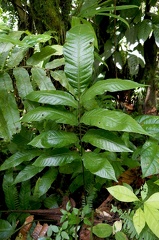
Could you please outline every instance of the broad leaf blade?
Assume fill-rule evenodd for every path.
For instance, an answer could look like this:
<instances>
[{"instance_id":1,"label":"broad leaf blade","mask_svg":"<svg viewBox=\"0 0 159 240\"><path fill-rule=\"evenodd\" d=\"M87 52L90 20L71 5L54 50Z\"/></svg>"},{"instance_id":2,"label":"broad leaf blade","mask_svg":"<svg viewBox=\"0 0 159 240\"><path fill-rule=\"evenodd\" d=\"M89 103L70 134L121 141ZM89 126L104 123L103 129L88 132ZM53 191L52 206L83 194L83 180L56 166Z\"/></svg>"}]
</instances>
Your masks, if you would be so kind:
<instances>
[{"instance_id":1,"label":"broad leaf blade","mask_svg":"<svg viewBox=\"0 0 159 240\"><path fill-rule=\"evenodd\" d=\"M33 197L38 198L39 198L47 192L56 178L58 173L57 169L55 168L51 168L40 178L38 178L38 179L35 186L33 194Z\"/></svg>"},{"instance_id":2,"label":"broad leaf blade","mask_svg":"<svg viewBox=\"0 0 159 240\"><path fill-rule=\"evenodd\" d=\"M12 237L10 236L14 233L15 229L12 225L11 227L11 224L7 221L0 219L0 239L6 240L10 237Z\"/></svg>"},{"instance_id":3,"label":"broad leaf blade","mask_svg":"<svg viewBox=\"0 0 159 240\"><path fill-rule=\"evenodd\" d=\"M40 90L50 90L55 89L55 88L50 78L46 75L46 71L44 69L40 68L36 67L38 68L33 67L31 71L33 80L36 83Z\"/></svg>"},{"instance_id":4,"label":"broad leaf blade","mask_svg":"<svg viewBox=\"0 0 159 240\"><path fill-rule=\"evenodd\" d=\"M130 202L139 201L139 200L136 196L131 190L124 186L118 185L119 186L115 186L107 188L108 192L114 197L118 200L121 201L126 202Z\"/></svg>"},{"instance_id":5,"label":"broad leaf blade","mask_svg":"<svg viewBox=\"0 0 159 240\"><path fill-rule=\"evenodd\" d=\"M159 193L157 193L159 192L155 193L149 197L145 203L149 205L150 206L155 207L153 208L159 209Z\"/></svg>"},{"instance_id":6,"label":"broad leaf blade","mask_svg":"<svg viewBox=\"0 0 159 240\"><path fill-rule=\"evenodd\" d=\"M158 162L159 156L159 152L158 141L153 140L150 140L146 141L142 148L141 153L141 166L143 177L146 177L151 175L158 174L159 172L159 160Z\"/></svg>"},{"instance_id":7,"label":"broad leaf blade","mask_svg":"<svg viewBox=\"0 0 159 240\"><path fill-rule=\"evenodd\" d=\"M54 131L50 131L42 133L38 136L37 136L28 144L35 147L42 148L53 148L51 147L59 148L73 144L76 144L74 143L78 142L78 138L74 133L62 131L58 131L52 130Z\"/></svg>"},{"instance_id":8,"label":"broad leaf blade","mask_svg":"<svg viewBox=\"0 0 159 240\"><path fill-rule=\"evenodd\" d=\"M33 165L36 166L40 167L53 166L62 166L68 163L70 163L80 158L78 153L76 152L70 151L63 149L58 149L60 150L52 151L52 152L47 154L43 154L39 157L36 160Z\"/></svg>"},{"instance_id":9,"label":"broad leaf blade","mask_svg":"<svg viewBox=\"0 0 159 240\"><path fill-rule=\"evenodd\" d=\"M92 86L82 95L81 100L84 104L84 102L89 100L93 98L97 95L99 95L103 94L107 91L112 92L121 91L125 90L134 89L138 87L145 86L143 85L129 80L115 79L108 79L106 80L102 80L98 81Z\"/></svg>"},{"instance_id":10,"label":"broad leaf blade","mask_svg":"<svg viewBox=\"0 0 159 240\"><path fill-rule=\"evenodd\" d=\"M0 167L0 171L8 169L13 168L19 165L23 162L25 161L29 161L33 159L35 157L40 155L40 152L36 150L27 150L29 151L17 152L10 157L4 161L4 162Z\"/></svg>"},{"instance_id":11,"label":"broad leaf blade","mask_svg":"<svg viewBox=\"0 0 159 240\"><path fill-rule=\"evenodd\" d=\"M72 113L65 110L58 109L56 108L43 107L39 107L29 112L22 118L22 122L39 121L46 119L49 119L54 120L58 123L62 123L66 124L77 125L77 120L76 116Z\"/></svg>"},{"instance_id":12,"label":"broad leaf blade","mask_svg":"<svg viewBox=\"0 0 159 240\"><path fill-rule=\"evenodd\" d=\"M94 226L93 227L92 232L93 230L93 235L94 233L97 237L102 238L106 238L110 236L112 234L113 230L112 226L108 225L110 224L102 223L100 223Z\"/></svg>"},{"instance_id":13,"label":"broad leaf blade","mask_svg":"<svg viewBox=\"0 0 159 240\"><path fill-rule=\"evenodd\" d=\"M18 108L16 104L12 82L11 78L10 78L9 74L5 73L0 73L0 102L1 110L3 114L5 120L10 133L12 135L20 131L21 128L20 119Z\"/></svg>"},{"instance_id":14,"label":"broad leaf blade","mask_svg":"<svg viewBox=\"0 0 159 240\"><path fill-rule=\"evenodd\" d=\"M77 108L78 104L77 102L72 95L66 92L58 90L40 90L42 91L37 91L31 92L28 96L27 94L27 99L40 103L48 104L53 105L62 105L71 106L75 108Z\"/></svg>"},{"instance_id":15,"label":"broad leaf blade","mask_svg":"<svg viewBox=\"0 0 159 240\"><path fill-rule=\"evenodd\" d=\"M99 128L111 131L121 131L138 133L142 134L149 135L132 117L124 113L117 111L104 109L98 108L100 109L95 109L91 111L85 112L81 119L81 123L88 125L99 127Z\"/></svg>"},{"instance_id":16,"label":"broad leaf blade","mask_svg":"<svg viewBox=\"0 0 159 240\"><path fill-rule=\"evenodd\" d=\"M128 148L126 147L121 139L116 135L108 131L100 130L102 129L91 129L83 136L82 141L91 143L92 145L97 147L103 149L107 150L111 152L133 152Z\"/></svg>"},{"instance_id":17,"label":"broad leaf blade","mask_svg":"<svg viewBox=\"0 0 159 240\"><path fill-rule=\"evenodd\" d=\"M86 24L82 24L74 27L69 31L67 32L66 41L64 48L65 68L65 72L68 79L70 85L74 88L75 92L75 94L79 96L87 87L91 78L92 74L92 67L94 59L93 50L94 52L94 34L91 28Z\"/></svg>"},{"instance_id":18,"label":"broad leaf blade","mask_svg":"<svg viewBox=\"0 0 159 240\"><path fill-rule=\"evenodd\" d=\"M26 166L23 170L19 172L15 179L14 184L16 184L27 180L30 179L35 176L35 175L43 170L43 167L35 166L31 165L27 165L29 166Z\"/></svg>"},{"instance_id":19,"label":"broad leaf blade","mask_svg":"<svg viewBox=\"0 0 159 240\"><path fill-rule=\"evenodd\" d=\"M144 203L144 209L145 219L148 226L155 235L159 238L159 230L158 232L159 226L159 210L158 210L155 208L146 203Z\"/></svg>"},{"instance_id":20,"label":"broad leaf blade","mask_svg":"<svg viewBox=\"0 0 159 240\"><path fill-rule=\"evenodd\" d=\"M83 162L86 169L87 169L92 173L96 175L101 177L102 178L111 179L117 181L116 178L114 170L112 166L108 160L107 160L105 156L91 152L85 152L82 157Z\"/></svg>"},{"instance_id":21,"label":"broad leaf blade","mask_svg":"<svg viewBox=\"0 0 159 240\"><path fill-rule=\"evenodd\" d=\"M138 234L139 235L143 229L145 225L145 216L143 210L140 208L138 208L135 213L133 217L133 223L136 230Z\"/></svg>"}]
</instances>

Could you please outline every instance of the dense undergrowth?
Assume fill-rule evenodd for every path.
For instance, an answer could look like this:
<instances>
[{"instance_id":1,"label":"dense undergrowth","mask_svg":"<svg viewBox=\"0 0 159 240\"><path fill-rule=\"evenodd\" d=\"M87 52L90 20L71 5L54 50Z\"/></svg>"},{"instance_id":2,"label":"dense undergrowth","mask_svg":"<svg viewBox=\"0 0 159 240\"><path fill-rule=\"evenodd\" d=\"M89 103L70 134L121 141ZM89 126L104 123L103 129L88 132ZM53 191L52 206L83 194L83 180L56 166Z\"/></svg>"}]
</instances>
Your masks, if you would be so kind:
<instances>
[{"instance_id":1,"label":"dense undergrowth","mask_svg":"<svg viewBox=\"0 0 159 240\"><path fill-rule=\"evenodd\" d=\"M159 184L158 177L159 165L158 160L159 152L158 148L159 134L158 126L159 120L158 116L142 115L136 113L128 114L126 107L119 107L119 103L116 97L120 92L124 92L137 90L148 87L131 80L115 78L107 79L101 78L100 74L95 78L95 70L97 61L102 61L101 56L97 54L98 45L95 32L90 23L75 17L72 23L72 27L67 33L66 40L64 46L50 43L53 36L52 32L34 35L27 32L17 31L12 31L4 25L0 34L0 116L1 156L0 160L1 200L0 239L57 239L117 239L137 239L154 240L159 238L158 210ZM124 102L120 106L126 106Z\"/></svg>"}]
</instances>

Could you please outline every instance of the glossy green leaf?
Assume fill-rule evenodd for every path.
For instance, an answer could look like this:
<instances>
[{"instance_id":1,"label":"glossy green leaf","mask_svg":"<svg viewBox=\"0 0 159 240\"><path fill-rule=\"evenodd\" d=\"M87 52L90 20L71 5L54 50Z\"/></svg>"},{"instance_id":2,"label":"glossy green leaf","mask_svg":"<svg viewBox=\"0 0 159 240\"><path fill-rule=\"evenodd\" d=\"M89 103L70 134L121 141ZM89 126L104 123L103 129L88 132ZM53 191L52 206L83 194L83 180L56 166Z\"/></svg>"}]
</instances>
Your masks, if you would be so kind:
<instances>
[{"instance_id":1,"label":"glossy green leaf","mask_svg":"<svg viewBox=\"0 0 159 240\"><path fill-rule=\"evenodd\" d=\"M71 106L75 108L79 107L78 106L78 103L71 94L68 93L63 91L57 90L42 90L40 91L35 91L30 93L27 97L29 100L41 103L53 105L62 105Z\"/></svg>"},{"instance_id":2,"label":"glossy green leaf","mask_svg":"<svg viewBox=\"0 0 159 240\"><path fill-rule=\"evenodd\" d=\"M122 112L111 110L104 109L98 108L100 109L95 109L91 111L85 112L81 119L81 123L83 123L87 125L99 127L99 128L111 131L121 131L138 133L142 134L149 135L132 117Z\"/></svg>"},{"instance_id":3,"label":"glossy green leaf","mask_svg":"<svg viewBox=\"0 0 159 240\"><path fill-rule=\"evenodd\" d=\"M107 161L106 157L101 154L99 154L92 152L85 152L82 157L83 162L86 169L87 169L92 173L96 175L101 177L102 178L111 179L117 181L116 178L114 170L112 166L108 160Z\"/></svg>"},{"instance_id":4,"label":"glossy green leaf","mask_svg":"<svg viewBox=\"0 0 159 240\"><path fill-rule=\"evenodd\" d=\"M88 130L86 134L83 136L82 141L91 143L92 145L97 147L103 149L107 150L111 152L133 152L128 148L126 147L121 139L116 135L108 131L99 129L90 129L92 130Z\"/></svg>"},{"instance_id":5,"label":"glossy green leaf","mask_svg":"<svg viewBox=\"0 0 159 240\"><path fill-rule=\"evenodd\" d=\"M68 79L70 85L74 88L75 94L79 96L87 87L91 79L93 69L94 53L93 55L94 47L94 34L91 28L86 24L82 24L74 27L69 31L67 32L66 41L63 51L64 51L65 65L65 73Z\"/></svg>"},{"instance_id":6,"label":"glossy green leaf","mask_svg":"<svg viewBox=\"0 0 159 240\"><path fill-rule=\"evenodd\" d=\"M19 68L14 68L13 71L14 76L16 80L16 87L17 85L19 95L22 99L31 92L33 91L33 89L30 79L30 77L27 70L26 69L22 67L17 67Z\"/></svg>"},{"instance_id":7,"label":"glossy green leaf","mask_svg":"<svg viewBox=\"0 0 159 240\"><path fill-rule=\"evenodd\" d=\"M144 130L153 136L153 138L157 139L158 141L159 139L159 118L158 116L150 115L141 115L143 116L139 116L134 119L141 125Z\"/></svg>"},{"instance_id":8,"label":"glossy green leaf","mask_svg":"<svg viewBox=\"0 0 159 240\"><path fill-rule=\"evenodd\" d=\"M58 173L58 170L55 168L50 168L42 177L38 178L38 180L36 182L33 194L33 197L39 198L47 192L50 188L52 184L56 178Z\"/></svg>"},{"instance_id":9,"label":"glossy green leaf","mask_svg":"<svg viewBox=\"0 0 159 240\"><path fill-rule=\"evenodd\" d=\"M113 229L111 228L113 227L108 224L104 223L100 223L98 224L92 227L94 228L92 228L93 234L94 234L98 237L100 238L104 238L109 237L112 233Z\"/></svg>"},{"instance_id":10,"label":"glossy green leaf","mask_svg":"<svg viewBox=\"0 0 159 240\"><path fill-rule=\"evenodd\" d=\"M0 239L6 240L14 233L15 229L15 227L14 227L7 221L0 219Z\"/></svg>"},{"instance_id":11,"label":"glossy green leaf","mask_svg":"<svg viewBox=\"0 0 159 240\"><path fill-rule=\"evenodd\" d=\"M38 167L55 166L62 166L68 163L70 163L80 158L78 153L76 152L70 151L63 149L60 149L56 150L55 152L55 150L50 153L46 154L43 154L37 158L33 165Z\"/></svg>"},{"instance_id":12,"label":"glossy green leaf","mask_svg":"<svg viewBox=\"0 0 159 240\"><path fill-rule=\"evenodd\" d=\"M16 133L20 131L21 128L20 119L18 108L15 100L13 87L12 83L12 79L10 77L8 73L0 73L0 107L7 125L9 131L11 136Z\"/></svg>"},{"instance_id":13,"label":"glossy green leaf","mask_svg":"<svg viewBox=\"0 0 159 240\"><path fill-rule=\"evenodd\" d=\"M59 58L61 59L55 59L52 61L47 63L45 66L46 69L54 69L60 67L65 64L65 59L63 58Z\"/></svg>"},{"instance_id":14,"label":"glossy green leaf","mask_svg":"<svg viewBox=\"0 0 159 240\"><path fill-rule=\"evenodd\" d=\"M107 189L110 194L118 200L124 202L130 202L139 201L139 200L136 196L131 190L124 186L118 185L117 186L109 187Z\"/></svg>"},{"instance_id":15,"label":"glossy green leaf","mask_svg":"<svg viewBox=\"0 0 159 240\"><path fill-rule=\"evenodd\" d=\"M33 46L38 43L43 43L50 40L52 37L53 36L49 36L51 35L47 33L49 32L45 32L44 34L33 34L33 35L29 33L29 35L27 32L26 30L26 32L28 35L24 37L22 41L22 43L26 45L26 44L30 46Z\"/></svg>"},{"instance_id":16,"label":"glossy green leaf","mask_svg":"<svg viewBox=\"0 0 159 240\"><path fill-rule=\"evenodd\" d=\"M6 60L7 60L9 53L13 47L14 46L13 44L9 42L10 43L6 43L0 42L0 69L3 69L5 66L7 62Z\"/></svg>"},{"instance_id":17,"label":"glossy green leaf","mask_svg":"<svg viewBox=\"0 0 159 240\"><path fill-rule=\"evenodd\" d=\"M60 70L55 70L57 71L51 71L51 76L57 81L66 89L73 95L75 95L75 93L73 87L69 84L68 80L64 71Z\"/></svg>"},{"instance_id":18,"label":"glossy green leaf","mask_svg":"<svg viewBox=\"0 0 159 240\"><path fill-rule=\"evenodd\" d=\"M78 142L78 138L75 134L70 132L60 131L53 130L51 131L50 131L42 133L34 138L29 144L35 147L42 148L50 148L52 147L59 148L73 144L77 142Z\"/></svg>"},{"instance_id":19,"label":"glossy green leaf","mask_svg":"<svg viewBox=\"0 0 159 240\"><path fill-rule=\"evenodd\" d=\"M147 140L143 146L140 155L141 153L141 166L143 177L146 177L151 175L158 174L159 172L159 160L158 162L159 156L159 152L158 141L152 140Z\"/></svg>"},{"instance_id":20,"label":"glossy green leaf","mask_svg":"<svg viewBox=\"0 0 159 240\"><path fill-rule=\"evenodd\" d=\"M138 38L141 45L143 46L145 41L146 41L150 34L152 30L152 25L151 21L150 21L146 19L144 20L143 21L139 23L138 28Z\"/></svg>"},{"instance_id":21,"label":"glossy green leaf","mask_svg":"<svg viewBox=\"0 0 159 240\"><path fill-rule=\"evenodd\" d=\"M159 230L158 232L159 226L159 210L155 209L157 208L152 208L154 207L147 205L149 204L144 203L144 209L145 219L148 226L155 235L159 238Z\"/></svg>"},{"instance_id":22,"label":"glossy green leaf","mask_svg":"<svg viewBox=\"0 0 159 240\"><path fill-rule=\"evenodd\" d=\"M39 121L46 119L50 119L56 121L58 123L62 123L66 124L77 125L77 120L76 116L72 113L65 110L63 110L56 108L43 107L39 107L35 109L34 109L29 112L22 118L22 122Z\"/></svg>"},{"instance_id":23,"label":"glossy green leaf","mask_svg":"<svg viewBox=\"0 0 159 240\"><path fill-rule=\"evenodd\" d=\"M32 68L31 70L33 81L35 81L35 82L41 91L42 90L50 90L55 89L55 88L50 78L46 75L46 71L44 69L36 67Z\"/></svg>"},{"instance_id":24,"label":"glossy green leaf","mask_svg":"<svg viewBox=\"0 0 159 240\"><path fill-rule=\"evenodd\" d=\"M7 67L10 68L15 68L13 67L18 66L23 59L26 54L26 53L28 49L28 47L21 47L15 46L10 53L9 59L8 59L7 63Z\"/></svg>"},{"instance_id":25,"label":"glossy green leaf","mask_svg":"<svg viewBox=\"0 0 159 240\"><path fill-rule=\"evenodd\" d=\"M43 61L52 56L56 51L55 49L50 46L45 46L47 47L42 48L40 52L37 52L32 55L27 61L27 64L30 65L34 65L34 66L41 62L42 61Z\"/></svg>"},{"instance_id":26,"label":"glossy green leaf","mask_svg":"<svg viewBox=\"0 0 159 240\"><path fill-rule=\"evenodd\" d=\"M145 216L143 210L140 208L138 208L135 213L133 217L133 223L136 230L138 234L139 235L145 226Z\"/></svg>"},{"instance_id":27,"label":"glossy green leaf","mask_svg":"<svg viewBox=\"0 0 159 240\"><path fill-rule=\"evenodd\" d=\"M27 150L29 151L17 152L10 157L6 159L2 165L0 167L0 171L8 169L13 168L19 165L23 162L25 161L29 161L33 159L35 157L40 155L40 152L36 150Z\"/></svg>"},{"instance_id":28,"label":"glossy green leaf","mask_svg":"<svg viewBox=\"0 0 159 240\"><path fill-rule=\"evenodd\" d=\"M144 86L144 85L134 82L130 80L114 79L108 79L106 80L102 80L98 81L92 86L82 95L81 100L83 102L87 101L93 98L97 95L99 95L103 94L108 91L111 92L123 91L124 90L134 89L138 87Z\"/></svg>"},{"instance_id":29,"label":"glossy green leaf","mask_svg":"<svg viewBox=\"0 0 159 240\"><path fill-rule=\"evenodd\" d=\"M155 193L149 197L145 203L150 206L155 207L153 208L159 209L159 193L157 193L159 192Z\"/></svg>"},{"instance_id":30,"label":"glossy green leaf","mask_svg":"<svg viewBox=\"0 0 159 240\"><path fill-rule=\"evenodd\" d=\"M30 179L43 170L43 167L39 167L31 165L27 165L29 166L26 166L23 170L19 172L15 179L14 184L16 184L27 180Z\"/></svg>"}]
</instances>

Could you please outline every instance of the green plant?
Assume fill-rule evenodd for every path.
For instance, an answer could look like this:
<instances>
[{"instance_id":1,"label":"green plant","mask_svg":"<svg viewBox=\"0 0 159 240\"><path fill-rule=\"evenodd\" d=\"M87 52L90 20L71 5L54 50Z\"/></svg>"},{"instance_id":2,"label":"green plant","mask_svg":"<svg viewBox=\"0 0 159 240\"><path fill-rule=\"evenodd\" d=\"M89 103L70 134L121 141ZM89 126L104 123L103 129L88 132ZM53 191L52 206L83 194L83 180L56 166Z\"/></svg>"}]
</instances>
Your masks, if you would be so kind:
<instances>
[{"instance_id":1,"label":"green plant","mask_svg":"<svg viewBox=\"0 0 159 240\"><path fill-rule=\"evenodd\" d=\"M113 196L118 200L124 202L133 202L135 207L132 208L136 209L130 212L126 213L119 213L122 219L124 219L126 227L125 227L134 240L134 236L137 239L142 239L144 235L144 239L156 239L155 236L159 238L158 227L158 208L159 210L158 201L159 193L157 192L150 194L149 193L148 185L146 183L143 187L140 192L141 198L139 198L133 193L132 189L129 188L125 186L115 186L107 188L107 189L112 196ZM150 231L146 228L148 227L151 231ZM155 235L154 237L152 233L156 234Z\"/></svg>"}]
</instances>

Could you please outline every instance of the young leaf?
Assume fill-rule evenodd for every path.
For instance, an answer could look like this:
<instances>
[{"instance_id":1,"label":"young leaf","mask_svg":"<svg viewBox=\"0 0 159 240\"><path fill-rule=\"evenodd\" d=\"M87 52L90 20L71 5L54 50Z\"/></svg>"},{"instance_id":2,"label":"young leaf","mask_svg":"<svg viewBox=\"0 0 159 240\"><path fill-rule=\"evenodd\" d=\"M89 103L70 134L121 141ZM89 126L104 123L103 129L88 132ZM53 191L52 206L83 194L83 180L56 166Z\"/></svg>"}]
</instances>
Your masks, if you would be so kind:
<instances>
[{"instance_id":1,"label":"young leaf","mask_svg":"<svg viewBox=\"0 0 159 240\"><path fill-rule=\"evenodd\" d=\"M11 226L9 222L4 220L0 219L0 239L7 240L14 232L15 228L12 226Z\"/></svg>"},{"instance_id":2,"label":"young leaf","mask_svg":"<svg viewBox=\"0 0 159 240\"><path fill-rule=\"evenodd\" d=\"M143 177L146 177L151 175L158 174L159 172L159 164L158 160L159 158L159 154L158 141L156 141L151 139L146 141L141 150L141 166Z\"/></svg>"},{"instance_id":3,"label":"young leaf","mask_svg":"<svg viewBox=\"0 0 159 240\"><path fill-rule=\"evenodd\" d=\"M139 201L139 200L136 196L131 190L126 187L120 185L116 185L118 186L115 186L107 188L108 192L114 197L118 200L121 201L126 202L130 202Z\"/></svg>"},{"instance_id":4,"label":"young leaf","mask_svg":"<svg viewBox=\"0 0 159 240\"><path fill-rule=\"evenodd\" d=\"M91 111L85 112L81 119L81 123L82 123L93 126L99 127L99 128L111 131L121 131L138 133L142 134L149 135L132 117L122 112L111 110L104 109L98 108L100 109L95 109Z\"/></svg>"},{"instance_id":5,"label":"young leaf","mask_svg":"<svg viewBox=\"0 0 159 240\"><path fill-rule=\"evenodd\" d=\"M134 89L138 87L145 86L143 85L129 80L115 79L105 79L107 80L102 80L98 81L85 92L81 97L81 102L84 103L84 102L89 100L93 98L97 95L99 95L103 94L107 91L112 92L121 91L125 90Z\"/></svg>"},{"instance_id":6,"label":"young leaf","mask_svg":"<svg viewBox=\"0 0 159 240\"><path fill-rule=\"evenodd\" d=\"M22 122L39 121L46 119L49 119L54 120L58 123L62 123L66 124L77 125L78 123L76 116L72 113L65 110L62 110L58 108L44 107L37 107L37 108L32 110L25 115L22 119Z\"/></svg>"},{"instance_id":7,"label":"young leaf","mask_svg":"<svg viewBox=\"0 0 159 240\"><path fill-rule=\"evenodd\" d=\"M140 208L138 208L135 213L133 217L133 223L136 230L138 234L139 235L143 229L145 225L145 216L143 210Z\"/></svg>"},{"instance_id":8,"label":"young leaf","mask_svg":"<svg viewBox=\"0 0 159 240\"><path fill-rule=\"evenodd\" d=\"M100 238L104 238L109 237L112 233L113 229L111 228L113 227L108 224L104 223L100 223L96 225L94 225L92 230L95 235Z\"/></svg>"},{"instance_id":9,"label":"young leaf","mask_svg":"<svg viewBox=\"0 0 159 240\"><path fill-rule=\"evenodd\" d=\"M65 65L65 73L68 79L70 85L74 88L75 92L75 94L79 96L87 87L91 78L93 69L92 67L94 59L93 50L94 52L94 35L91 28L86 24L81 24L71 28L71 30L67 32L66 41L63 51L64 51Z\"/></svg>"},{"instance_id":10,"label":"young leaf","mask_svg":"<svg viewBox=\"0 0 159 240\"><path fill-rule=\"evenodd\" d=\"M26 180L30 179L35 176L35 175L43 170L43 167L39 167L31 165L27 165L29 166L26 166L23 170L19 172L15 179L14 184L16 184L20 182L26 181Z\"/></svg>"},{"instance_id":11,"label":"young leaf","mask_svg":"<svg viewBox=\"0 0 159 240\"><path fill-rule=\"evenodd\" d=\"M34 197L39 198L47 192L56 178L58 173L57 169L55 168L50 168L43 176L36 181L36 183L33 194Z\"/></svg>"},{"instance_id":12,"label":"young leaf","mask_svg":"<svg viewBox=\"0 0 159 240\"><path fill-rule=\"evenodd\" d=\"M117 181L116 178L114 170L112 166L108 160L102 154L98 154L93 152L85 152L82 157L82 159L84 163L85 168L87 169L92 173L96 175L101 177L102 178L111 179Z\"/></svg>"},{"instance_id":13,"label":"young leaf","mask_svg":"<svg viewBox=\"0 0 159 240\"><path fill-rule=\"evenodd\" d=\"M149 197L145 203L149 205L150 206L155 207L153 208L159 209L159 193L157 193L159 192L155 193Z\"/></svg>"},{"instance_id":14,"label":"young leaf","mask_svg":"<svg viewBox=\"0 0 159 240\"><path fill-rule=\"evenodd\" d=\"M55 166L62 166L68 163L70 163L80 158L78 153L76 152L70 151L63 149L57 149L59 150L55 150L47 154L43 154L39 157L36 160L33 165L38 167Z\"/></svg>"},{"instance_id":15,"label":"young leaf","mask_svg":"<svg viewBox=\"0 0 159 240\"><path fill-rule=\"evenodd\" d=\"M158 210L155 208L146 203L144 203L144 209L145 219L148 226L155 235L159 238L159 230L158 232L159 226L159 210Z\"/></svg>"},{"instance_id":16,"label":"young leaf","mask_svg":"<svg viewBox=\"0 0 159 240\"><path fill-rule=\"evenodd\" d=\"M111 152L133 152L128 148L126 147L121 139L116 135L108 131L99 129L90 129L92 130L88 130L84 136L83 135L82 141L91 143L92 145L97 147L103 149L107 150Z\"/></svg>"},{"instance_id":17,"label":"young leaf","mask_svg":"<svg viewBox=\"0 0 159 240\"><path fill-rule=\"evenodd\" d=\"M33 81L35 81L35 82L41 91L42 90L50 90L55 89L55 88L51 80L47 75L46 77L46 71L44 69L36 67L32 68L31 70Z\"/></svg>"},{"instance_id":18,"label":"young leaf","mask_svg":"<svg viewBox=\"0 0 159 240\"><path fill-rule=\"evenodd\" d=\"M53 130L55 131L50 131L42 133L38 136L33 139L29 144L35 147L42 148L50 148L52 147L59 148L70 145L71 144L78 142L78 138L74 133L62 131L57 131Z\"/></svg>"},{"instance_id":19,"label":"young leaf","mask_svg":"<svg viewBox=\"0 0 159 240\"><path fill-rule=\"evenodd\" d=\"M35 91L30 93L26 98L32 101L34 101L40 103L48 104L53 105L63 105L70 106L76 108L77 108L78 103L77 102L72 95L66 92L58 90L43 90L39 91Z\"/></svg>"}]
</instances>

